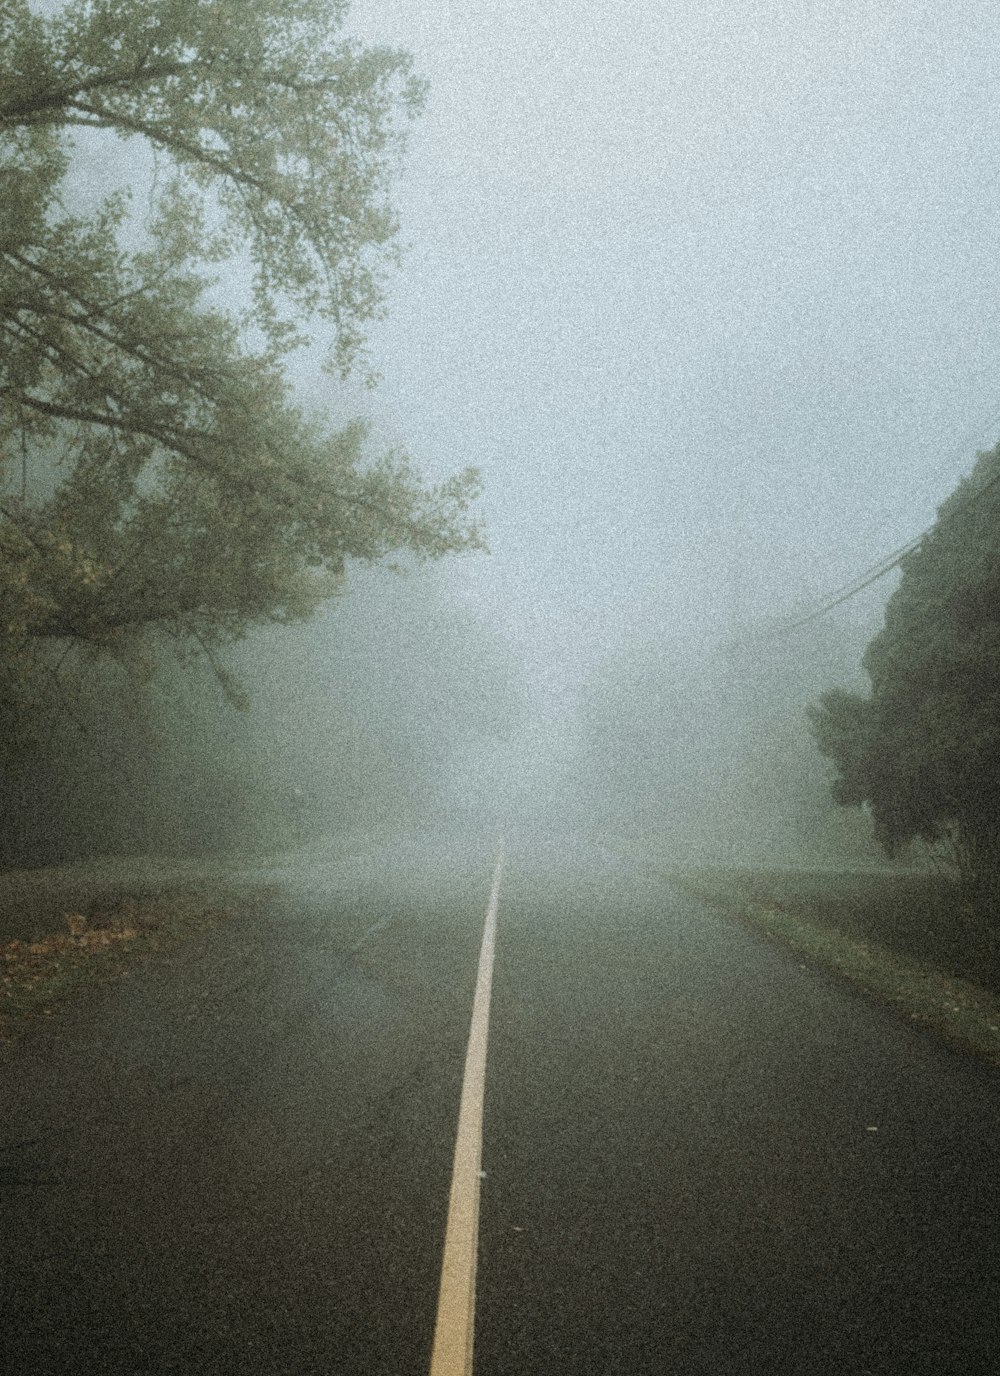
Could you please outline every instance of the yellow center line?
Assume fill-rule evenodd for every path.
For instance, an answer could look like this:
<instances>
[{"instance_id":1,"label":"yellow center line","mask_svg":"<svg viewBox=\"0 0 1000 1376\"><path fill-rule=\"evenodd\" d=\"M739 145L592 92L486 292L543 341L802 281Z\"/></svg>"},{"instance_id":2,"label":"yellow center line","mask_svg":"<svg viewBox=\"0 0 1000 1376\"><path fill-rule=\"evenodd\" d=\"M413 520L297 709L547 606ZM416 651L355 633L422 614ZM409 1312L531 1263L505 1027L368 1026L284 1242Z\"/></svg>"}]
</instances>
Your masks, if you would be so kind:
<instances>
[{"instance_id":1,"label":"yellow center line","mask_svg":"<svg viewBox=\"0 0 1000 1376\"><path fill-rule=\"evenodd\" d=\"M484 1094L487 1044L499 892L504 859L504 845L501 839L485 921L461 1097L439 1298L429 1376L470 1376L472 1369Z\"/></svg>"}]
</instances>

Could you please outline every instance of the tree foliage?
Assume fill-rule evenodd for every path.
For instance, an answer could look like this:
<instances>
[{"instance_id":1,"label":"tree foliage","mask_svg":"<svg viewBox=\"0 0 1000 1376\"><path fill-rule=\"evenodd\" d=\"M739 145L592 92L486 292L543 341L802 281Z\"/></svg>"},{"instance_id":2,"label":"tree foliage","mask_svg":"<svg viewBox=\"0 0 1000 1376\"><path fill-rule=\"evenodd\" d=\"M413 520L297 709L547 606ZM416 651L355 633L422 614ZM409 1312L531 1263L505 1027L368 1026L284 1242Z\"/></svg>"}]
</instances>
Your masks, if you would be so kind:
<instances>
[{"instance_id":1,"label":"tree foliage","mask_svg":"<svg viewBox=\"0 0 1000 1376\"><path fill-rule=\"evenodd\" d=\"M472 469L436 486L424 485L400 452L367 463L361 423L334 431L293 404L284 364L312 320L330 341L332 371L345 374L360 361L366 324L381 313L397 227L388 195L407 127L423 96L405 54L357 45L341 35L346 3L328 0L70 0L51 18L38 17L24 0L3 0L0 10L0 194L6 213L0 236L0 702L12 717L51 693L61 697L87 657L139 658L152 635L210 655L253 623L302 619L338 585L348 560L377 561L396 549L431 558L482 544L468 507L478 482ZM72 175L82 149L125 168L125 186L84 213L72 208Z\"/></svg>"},{"instance_id":2,"label":"tree foliage","mask_svg":"<svg viewBox=\"0 0 1000 1376\"><path fill-rule=\"evenodd\" d=\"M838 803L870 807L878 840L890 854L917 838L947 846L982 898L994 906L1000 889L1000 481L1000 448L980 456L973 472L940 508L936 524L903 564L901 582L887 605L884 627L868 646L863 662L872 687L867 696L835 690L824 694L810 712L815 741L838 768L833 791Z\"/></svg>"}]
</instances>

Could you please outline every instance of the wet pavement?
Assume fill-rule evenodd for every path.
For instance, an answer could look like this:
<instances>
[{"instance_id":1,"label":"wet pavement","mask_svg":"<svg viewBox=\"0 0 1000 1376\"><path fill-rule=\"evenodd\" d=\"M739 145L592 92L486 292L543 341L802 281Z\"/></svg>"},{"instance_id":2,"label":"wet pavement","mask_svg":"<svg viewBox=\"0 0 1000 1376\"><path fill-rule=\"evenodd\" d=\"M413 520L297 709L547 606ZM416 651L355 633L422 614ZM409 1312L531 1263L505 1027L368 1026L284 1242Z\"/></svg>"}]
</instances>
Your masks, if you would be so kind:
<instances>
[{"instance_id":1,"label":"wet pavement","mask_svg":"<svg viewBox=\"0 0 1000 1376\"><path fill-rule=\"evenodd\" d=\"M502 893L487 1082L475 1370L485 1376L555 1373L994 1373L1000 1348L995 1147L1000 1075L941 1047L885 1010L640 873L632 861L585 843L513 839ZM268 901L115 984L85 994L8 1050L0 1063L0 1226L4 1240L0 1368L11 1373L392 1373L427 1372L462 1065L493 852L490 837L432 843L419 839L353 857L300 859L266 875Z\"/></svg>"}]
</instances>

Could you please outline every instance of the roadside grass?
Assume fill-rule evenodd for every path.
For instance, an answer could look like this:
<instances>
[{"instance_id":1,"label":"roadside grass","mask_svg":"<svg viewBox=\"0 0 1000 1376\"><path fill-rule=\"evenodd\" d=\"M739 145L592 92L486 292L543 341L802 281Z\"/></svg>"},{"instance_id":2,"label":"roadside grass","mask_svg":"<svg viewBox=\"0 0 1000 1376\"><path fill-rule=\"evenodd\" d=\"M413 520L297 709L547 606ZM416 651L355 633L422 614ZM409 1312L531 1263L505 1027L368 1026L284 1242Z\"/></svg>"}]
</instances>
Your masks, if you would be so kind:
<instances>
[{"instance_id":1,"label":"roadside grass","mask_svg":"<svg viewBox=\"0 0 1000 1376\"><path fill-rule=\"evenodd\" d=\"M232 916L236 909L234 897L201 889L154 892L136 891L105 892L87 904L85 910L65 911L61 928L52 928L31 940L11 939L0 945L0 1042L10 1042L39 1018L53 1015L64 1001L85 987L98 985L120 976L138 961L170 949L220 921Z\"/></svg>"},{"instance_id":2,"label":"roadside grass","mask_svg":"<svg viewBox=\"0 0 1000 1376\"><path fill-rule=\"evenodd\" d=\"M982 953L982 943L954 884L942 876L904 872L860 872L726 869L684 867L665 870L666 877L677 886L894 1005L904 1015L958 1047L1000 1067L1000 989Z\"/></svg>"}]
</instances>

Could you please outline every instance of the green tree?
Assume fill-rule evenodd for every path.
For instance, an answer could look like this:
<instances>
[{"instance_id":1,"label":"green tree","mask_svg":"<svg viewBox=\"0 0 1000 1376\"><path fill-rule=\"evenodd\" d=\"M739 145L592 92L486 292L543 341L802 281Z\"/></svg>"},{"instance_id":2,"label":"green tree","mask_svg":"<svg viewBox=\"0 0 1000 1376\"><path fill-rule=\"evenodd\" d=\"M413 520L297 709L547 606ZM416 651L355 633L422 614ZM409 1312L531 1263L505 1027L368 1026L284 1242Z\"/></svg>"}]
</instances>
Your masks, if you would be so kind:
<instances>
[{"instance_id":1,"label":"green tree","mask_svg":"<svg viewBox=\"0 0 1000 1376\"><path fill-rule=\"evenodd\" d=\"M217 651L253 624L304 619L338 587L348 560L375 561L396 550L432 558L483 544L469 507L478 483L471 468L436 486L425 485L398 451L367 462L361 423L334 431L293 404L285 364L312 321L330 342L329 370L344 375L362 360L365 325L382 312L397 226L388 195L407 127L423 96L405 54L359 45L343 36L344 0L69 0L54 17L41 18L22 0L1 0L0 13L0 327L0 708L7 731L28 707L62 702L89 659L153 662L150 643L168 638L183 652L207 654L227 682ZM95 152L150 189L139 198L126 186L84 214L71 208L74 161ZM245 305L225 308L235 289Z\"/></svg>"},{"instance_id":2,"label":"green tree","mask_svg":"<svg viewBox=\"0 0 1000 1376\"><path fill-rule=\"evenodd\" d=\"M879 842L891 854L919 837L956 862L982 912L1000 912L1000 448L980 456L975 468L940 509L935 525L903 563L901 583L888 602L883 629L870 643L862 660L872 687L867 697L838 690L825 693L809 711L818 748L837 765L833 796L840 804L869 806Z\"/></svg>"}]
</instances>

